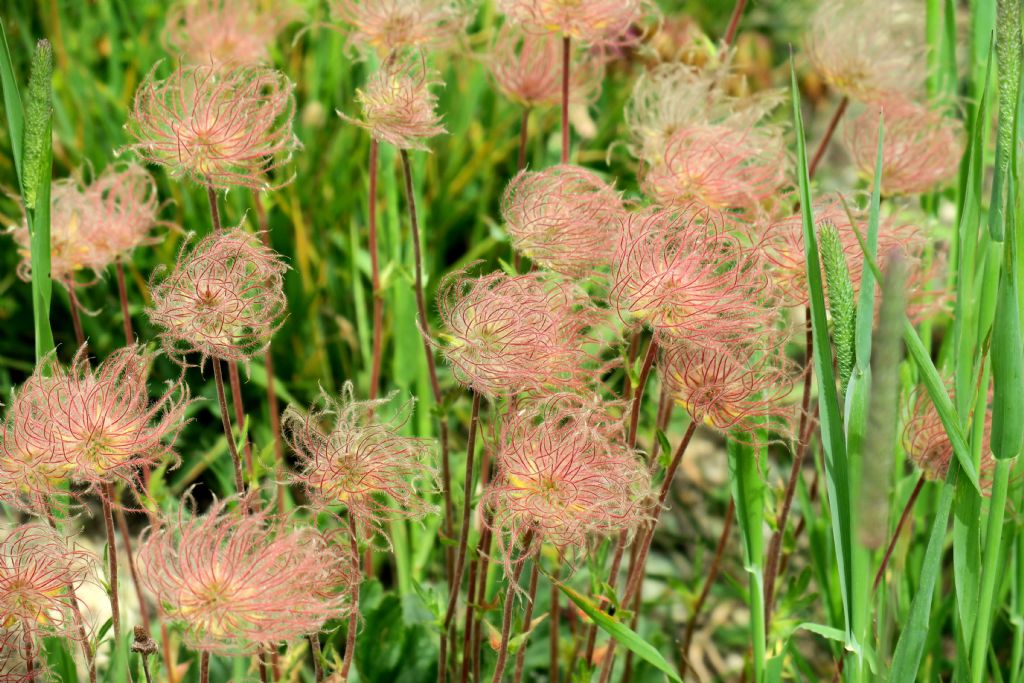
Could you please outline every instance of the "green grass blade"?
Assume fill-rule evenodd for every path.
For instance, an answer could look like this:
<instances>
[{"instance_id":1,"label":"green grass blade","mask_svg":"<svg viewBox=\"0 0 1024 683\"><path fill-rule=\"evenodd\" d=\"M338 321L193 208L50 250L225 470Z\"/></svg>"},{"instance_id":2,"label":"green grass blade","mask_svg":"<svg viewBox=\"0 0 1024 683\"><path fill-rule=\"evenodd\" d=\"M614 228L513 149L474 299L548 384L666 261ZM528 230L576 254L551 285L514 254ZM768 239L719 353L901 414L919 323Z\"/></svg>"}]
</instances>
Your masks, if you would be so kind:
<instances>
[{"instance_id":1,"label":"green grass blade","mask_svg":"<svg viewBox=\"0 0 1024 683\"><path fill-rule=\"evenodd\" d=\"M666 675L669 679L678 683L683 683L676 671L655 648L627 626L606 613L587 597L573 589L563 583L559 582L558 587L570 599L591 619L603 630L616 640L620 644L651 665Z\"/></svg>"},{"instance_id":2,"label":"green grass blade","mask_svg":"<svg viewBox=\"0 0 1024 683\"><path fill-rule=\"evenodd\" d=\"M750 625L754 667L756 681L763 681L766 669L766 642L767 638L763 597L764 591L764 560L763 537L765 499L765 487L757 468L757 461L751 447L731 439L727 445L730 477L735 504L737 525L740 531L744 553L744 567L749 576L748 598L751 621Z\"/></svg>"},{"instance_id":3,"label":"green grass blade","mask_svg":"<svg viewBox=\"0 0 1024 683\"><path fill-rule=\"evenodd\" d=\"M20 187L22 174L22 147L24 124L24 117L23 106L14 73L5 29L2 20L0 20L0 86L2 86L5 111L12 150L12 154Z\"/></svg>"}]
</instances>

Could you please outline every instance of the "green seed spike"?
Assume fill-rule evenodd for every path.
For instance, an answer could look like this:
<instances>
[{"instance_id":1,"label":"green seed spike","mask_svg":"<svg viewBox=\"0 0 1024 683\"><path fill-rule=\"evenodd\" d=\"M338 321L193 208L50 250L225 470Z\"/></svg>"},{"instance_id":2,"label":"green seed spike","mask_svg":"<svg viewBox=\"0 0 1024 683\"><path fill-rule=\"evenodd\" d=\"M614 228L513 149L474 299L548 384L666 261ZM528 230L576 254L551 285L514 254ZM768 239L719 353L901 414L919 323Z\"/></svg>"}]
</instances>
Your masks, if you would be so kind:
<instances>
[{"instance_id":1,"label":"green seed spike","mask_svg":"<svg viewBox=\"0 0 1024 683\"><path fill-rule=\"evenodd\" d=\"M35 209L41 176L44 172L46 148L50 145L49 134L49 126L52 114L52 96L51 83L53 71L53 56L51 44L45 39L38 41L32 60L25 109L25 124L23 136L23 198L27 209Z\"/></svg>"},{"instance_id":2,"label":"green seed spike","mask_svg":"<svg viewBox=\"0 0 1024 683\"><path fill-rule=\"evenodd\" d=\"M858 500L861 523L858 527L860 540L868 548L877 549L886 542L892 459L897 437L898 400L900 383L899 366L902 356L901 333L905 311L906 263L897 251L887 258L879 320L872 344L870 401L868 411L868 424L864 446Z\"/></svg>"},{"instance_id":3,"label":"green seed spike","mask_svg":"<svg viewBox=\"0 0 1024 683\"><path fill-rule=\"evenodd\" d=\"M845 393L855 362L855 337L856 313L855 294L839 234L834 224L825 221L819 229L819 241L826 278L829 308L833 324L833 337L842 393Z\"/></svg>"}]
</instances>

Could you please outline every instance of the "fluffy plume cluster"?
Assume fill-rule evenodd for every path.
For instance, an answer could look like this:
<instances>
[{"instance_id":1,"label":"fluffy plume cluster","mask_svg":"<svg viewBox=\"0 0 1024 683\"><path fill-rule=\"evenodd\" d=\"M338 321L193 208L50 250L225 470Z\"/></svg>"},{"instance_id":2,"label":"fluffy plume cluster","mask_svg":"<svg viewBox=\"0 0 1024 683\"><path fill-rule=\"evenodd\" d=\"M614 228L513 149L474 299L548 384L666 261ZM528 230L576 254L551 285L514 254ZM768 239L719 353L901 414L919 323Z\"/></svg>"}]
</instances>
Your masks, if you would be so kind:
<instances>
[{"instance_id":1,"label":"fluffy plume cluster","mask_svg":"<svg viewBox=\"0 0 1024 683\"><path fill-rule=\"evenodd\" d=\"M887 194L917 194L926 192L956 177L964 147L963 125L961 121L944 115L935 108L904 100L892 100L879 107L869 107L846 128L845 145L859 171L869 177L873 177L876 162L880 114L884 117L884 129L881 191Z\"/></svg>"},{"instance_id":2,"label":"fluffy plume cluster","mask_svg":"<svg viewBox=\"0 0 1024 683\"><path fill-rule=\"evenodd\" d=\"M628 215L614 256L612 297L624 322L643 321L663 336L678 339L698 339L707 345L752 338L764 334L767 312L761 303L770 295L769 280L757 251L746 247L725 229L723 219L709 209L690 206L675 210L648 210Z\"/></svg>"},{"instance_id":3,"label":"fluffy plume cluster","mask_svg":"<svg viewBox=\"0 0 1024 683\"><path fill-rule=\"evenodd\" d=\"M560 165L538 172L521 172L509 183L502 200L502 213L514 247L537 264L568 276L578 277L590 274L599 266L608 264L610 259L609 245L617 238L624 210L621 196L597 175L578 166Z\"/></svg>"},{"instance_id":4,"label":"fluffy plume cluster","mask_svg":"<svg viewBox=\"0 0 1024 683\"><path fill-rule=\"evenodd\" d=\"M169 620L182 624L186 643L192 648L219 653L252 653L262 645L275 645L318 632L327 620L345 617L353 607L349 596L359 574L349 545L308 526L299 527L264 511L244 512L250 501L241 501L238 509L230 510L227 501L220 501L201 517L184 514L150 531L138 552L137 561L142 582Z\"/></svg>"},{"instance_id":5,"label":"fluffy plume cluster","mask_svg":"<svg viewBox=\"0 0 1024 683\"><path fill-rule=\"evenodd\" d=\"M695 202L717 210L740 210L750 212L773 197L787 180L786 158L783 140L773 129L761 127L738 129L723 125L696 125L679 129L666 140L663 155L659 162L650 164L643 173L642 184L647 194L664 205L684 205Z\"/></svg>"},{"instance_id":6,"label":"fluffy plume cluster","mask_svg":"<svg viewBox=\"0 0 1024 683\"><path fill-rule=\"evenodd\" d=\"M332 15L350 28L349 41L361 51L375 50L380 56L387 56L398 50L405 48L425 49L437 46L461 34L472 16L462 0L331 0Z\"/></svg>"},{"instance_id":7,"label":"fluffy plume cluster","mask_svg":"<svg viewBox=\"0 0 1024 683\"><path fill-rule=\"evenodd\" d=\"M370 401L355 401L353 395L353 386L349 381L343 388L340 401L323 395L322 407L316 406L305 414L290 406L283 416L283 432L299 460L299 472L295 476L317 508L343 507L355 522L361 533L368 536L382 529L386 522L394 518L419 518L434 509L421 497L434 489L434 473L429 464L435 446L429 441L400 434L411 404L400 409L389 419L382 419L378 414L394 398Z\"/></svg>"},{"instance_id":8,"label":"fluffy plume cluster","mask_svg":"<svg viewBox=\"0 0 1024 683\"><path fill-rule=\"evenodd\" d=\"M446 277L438 289L438 305L443 325L441 352L451 366L453 375L458 382L488 397L576 385L590 375L586 365L591 358L583 348L586 332L595 321L594 312L584 294L571 284L537 273L511 277L499 272L472 278L459 271Z\"/></svg>"},{"instance_id":9,"label":"fluffy plume cluster","mask_svg":"<svg viewBox=\"0 0 1024 683\"><path fill-rule=\"evenodd\" d=\"M831 87L846 96L859 101L879 101L893 97L908 97L919 91L926 71L924 43L925 31L924 5L914 0L827 0L820 4L813 16L805 40L805 53L813 66Z\"/></svg>"},{"instance_id":10,"label":"fluffy plume cluster","mask_svg":"<svg viewBox=\"0 0 1024 683\"><path fill-rule=\"evenodd\" d=\"M187 178L208 187L224 189L239 186L262 190L272 188L266 174L286 163L299 144L291 125L294 114L293 84L281 72L267 68L244 66L227 69L207 64L180 67L164 81L156 78L157 64L137 91L126 129L136 142L128 147L147 162L166 166L174 178Z\"/></svg>"},{"instance_id":11,"label":"fluffy plume cluster","mask_svg":"<svg viewBox=\"0 0 1024 683\"><path fill-rule=\"evenodd\" d=\"M514 22L535 33L557 33L583 44L602 47L634 45L643 35L637 26L655 12L654 6L646 0L499 0L498 6Z\"/></svg>"},{"instance_id":12,"label":"fluffy plume cluster","mask_svg":"<svg viewBox=\"0 0 1024 683\"><path fill-rule=\"evenodd\" d=\"M238 362L248 360L265 349L272 335L282 323L287 304L283 289L283 276L287 267L276 252L265 246L258 237L240 228L221 230L199 241L191 251L186 251L188 245L183 246L175 267L168 275L165 268L154 271L152 282L152 307L147 312L151 320L162 329L160 336L169 355L180 360L188 353L198 353L204 361L207 357Z\"/></svg>"},{"instance_id":13,"label":"fluffy plume cluster","mask_svg":"<svg viewBox=\"0 0 1024 683\"><path fill-rule=\"evenodd\" d=\"M88 270L98 276L119 257L125 255L138 246L153 242L152 230L161 224L157 217L160 208L155 181L145 169L133 162L109 167L91 183L87 184L76 178L67 178L54 182L51 191L51 272L54 279L69 283L79 271ZM18 268L18 275L27 281L31 278L30 237L27 222L12 227L13 236L20 249L21 259Z\"/></svg>"},{"instance_id":14,"label":"fluffy plume cluster","mask_svg":"<svg viewBox=\"0 0 1024 683\"><path fill-rule=\"evenodd\" d=\"M75 640L81 637L75 627L73 615L79 608L73 594L87 579L92 558L88 553L69 546L66 541L50 528L35 524L25 524L0 533L0 662L6 660L8 655L20 656L26 637L38 647L43 636L56 636ZM28 679L12 678L15 682Z\"/></svg>"},{"instance_id":15,"label":"fluffy plume cluster","mask_svg":"<svg viewBox=\"0 0 1024 683\"><path fill-rule=\"evenodd\" d=\"M560 551L582 548L590 535L606 535L634 528L643 519L650 483L647 467L622 439L621 424L609 415L581 408L577 401L555 396L507 416L502 425L497 448L497 473L495 481L484 494L484 503L491 512L491 523L496 530L506 562L511 562L512 548L523 543L528 532L533 532L533 544L550 543Z\"/></svg>"},{"instance_id":16,"label":"fluffy plume cluster","mask_svg":"<svg viewBox=\"0 0 1024 683\"><path fill-rule=\"evenodd\" d=\"M909 458L929 480L944 481L954 456L953 447L938 412L924 387L919 387L916 391L903 435L903 444ZM981 466L982 484L987 478L985 473L990 473L995 464L990 445L992 421L992 414L990 410L985 410L981 452ZM947 390L952 384L947 382Z\"/></svg>"},{"instance_id":17,"label":"fluffy plume cluster","mask_svg":"<svg viewBox=\"0 0 1024 683\"><path fill-rule=\"evenodd\" d=\"M437 83L430 80L424 63L416 57L387 63L372 76L364 89L357 90L356 98L362 108L362 119L354 119L339 111L338 115L343 119L367 130L375 140L391 144L400 149L428 150L425 140L447 132L436 112L437 97L429 88Z\"/></svg>"},{"instance_id":18,"label":"fluffy plume cluster","mask_svg":"<svg viewBox=\"0 0 1024 683\"><path fill-rule=\"evenodd\" d=\"M58 476L95 488L118 480L133 484L139 467L159 465L175 459L173 443L183 423L184 411L189 402L188 388L180 382L173 384L155 401L151 401L146 381L153 355L137 345L116 350L95 369L91 365L83 346L67 368L50 358L18 391L5 421L3 485L18 493L18 498L29 501L52 492Z\"/></svg>"},{"instance_id":19,"label":"fluffy plume cluster","mask_svg":"<svg viewBox=\"0 0 1024 683\"><path fill-rule=\"evenodd\" d=\"M561 98L562 76L561 72L562 46L558 37L550 33L536 34L524 31L514 24L504 24L499 30L487 63L498 89L507 97L527 108L553 106L559 103ZM572 101L586 102L599 94L604 65L589 51L572 63L570 74L570 97Z\"/></svg>"},{"instance_id":20,"label":"fluffy plume cluster","mask_svg":"<svg viewBox=\"0 0 1024 683\"><path fill-rule=\"evenodd\" d=\"M191 63L219 65L223 67L264 64L269 60L268 50L279 32L290 22L300 17L299 11L281 2L269 2L257 0L184 0L176 4L167 14L165 36L169 49Z\"/></svg>"}]
</instances>

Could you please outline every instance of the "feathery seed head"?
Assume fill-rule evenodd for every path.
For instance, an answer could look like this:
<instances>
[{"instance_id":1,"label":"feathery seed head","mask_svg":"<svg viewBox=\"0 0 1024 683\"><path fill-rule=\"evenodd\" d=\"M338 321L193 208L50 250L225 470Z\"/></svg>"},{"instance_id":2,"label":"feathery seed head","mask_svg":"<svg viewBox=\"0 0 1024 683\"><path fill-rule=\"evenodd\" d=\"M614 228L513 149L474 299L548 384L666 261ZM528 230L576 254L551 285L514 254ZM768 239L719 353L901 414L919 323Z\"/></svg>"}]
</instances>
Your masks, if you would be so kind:
<instances>
[{"instance_id":1,"label":"feathery seed head","mask_svg":"<svg viewBox=\"0 0 1024 683\"><path fill-rule=\"evenodd\" d=\"M266 174L290 161L292 152L300 146L291 128L295 109L292 83L281 72L268 68L241 66L225 70L215 65L181 66L166 80L156 80L156 65L137 91L126 129L136 142L128 146L146 162L166 166L174 178L188 178L209 188L224 189L239 186L261 190L288 184L290 178L275 186L269 183Z\"/></svg>"},{"instance_id":2,"label":"feathery seed head","mask_svg":"<svg viewBox=\"0 0 1024 683\"><path fill-rule=\"evenodd\" d=\"M584 350L585 332L595 321L595 313L583 293L569 283L537 273L511 277L499 272L474 278L467 277L463 271L445 276L438 289L438 307L444 326L440 351L451 366L455 379L465 386L490 398L506 394L576 386L588 376L586 365L591 358Z\"/></svg>"},{"instance_id":3,"label":"feathery seed head","mask_svg":"<svg viewBox=\"0 0 1024 683\"><path fill-rule=\"evenodd\" d=\"M601 47L621 47L634 44L641 39L642 33L632 29L656 13L656 8L647 0L499 0L498 8L507 14L510 20L535 33L556 33L586 45Z\"/></svg>"},{"instance_id":4,"label":"feathery seed head","mask_svg":"<svg viewBox=\"0 0 1024 683\"><path fill-rule=\"evenodd\" d=\"M927 192L949 181L956 176L964 147L964 134L962 121L943 115L938 109L904 100L896 99L880 105L881 112L884 117L884 129L881 189L884 194L918 194ZM879 107L869 107L846 128L844 138L845 145L859 171L870 178L874 175L879 131Z\"/></svg>"},{"instance_id":5,"label":"feathery seed head","mask_svg":"<svg viewBox=\"0 0 1024 683\"><path fill-rule=\"evenodd\" d=\"M300 17L300 12L278 0L271 3L254 0L181 0L168 12L164 37L172 52L195 64L211 64L223 69L239 66L252 66L269 62L268 49L280 31L290 22Z\"/></svg>"},{"instance_id":6,"label":"feathery seed head","mask_svg":"<svg viewBox=\"0 0 1024 683\"><path fill-rule=\"evenodd\" d=\"M189 252L183 247L174 270L167 274L165 270L155 270L151 283L153 306L147 312L151 320L163 330L160 335L164 346L170 356L179 360L189 353L199 353L203 361L208 357L228 361L240 362L248 360L265 349L272 335L282 323L287 304L283 288L283 276L287 267L278 254L264 245L259 238L239 227L220 231L204 238Z\"/></svg>"},{"instance_id":7,"label":"feathery seed head","mask_svg":"<svg viewBox=\"0 0 1024 683\"><path fill-rule=\"evenodd\" d=\"M511 181L502 198L502 213L515 248L540 265L567 276L580 277L593 273L599 266L609 264L610 257L608 245L617 238L623 212L622 200L619 194L595 174L578 166L560 165L538 172L522 171Z\"/></svg>"},{"instance_id":8,"label":"feathery seed head","mask_svg":"<svg viewBox=\"0 0 1024 683\"><path fill-rule=\"evenodd\" d=\"M527 108L553 106L561 101L561 40L549 33L537 34L524 31L514 24L506 23L499 29L495 43L487 61L491 73L498 87L506 97ZM588 51L572 65L570 73L570 97L573 102L588 102L599 94L603 73L603 65L592 52Z\"/></svg>"},{"instance_id":9,"label":"feathery seed head","mask_svg":"<svg viewBox=\"0 0 1024 683\"><path fill-rule=\"evenodd\" d=\"M462 0L333 0L330 4L333 16L350 27L349 42L362 52L374 50L381 56L386 56L405 48L426 49L439 46L460 36L471 19L471 13Z\"/></svg>"},{"instance_id":10,"label":"feathery seed head","mask_svg":"<svg viewBox=\"0 0 1024 683\"><path fill-rule=\"evenodd\" d=\"M909 458L929 480L941 481L945 479L950 464L954 457L953 447L938 412L923 385L914 392L910 413L905 425L903 435L903 445ZM991 486L991 480L984 475L990 474L995 463L990 444L991 438L992 416L991 410L985 410L981 452L981 481L983 485ZM947 390L952 387L952 382L946 381Z\"/></svg>"},{"instance_id":11,"label":"feathery seed head","mask_svg":"<svg viewBox=\"0 0 1024 683\"><path fill-rule=\"evenodd\" d=\"M185 643L203 651L229 654L254 652L262 645L274 645L317 632L329 618L342 618L352 609L351 590L358 578L357 562L346 543L338 543L312 527L301 527L265 511L244 512L250 507L250 500L241 500L237 509L228 510L228 501L217 502L206 514L198 516L180 512L178 518L149 530L136 558L142 583L155 599L165 617L184 626Z\"/></svg>"},{"instance_id":12,"label":"feathery seed head","mask_svg":"<svg viewBox=\"0 0 1024 683\"><path fill-rule=\"evenodd\" d=\"M373 401L355 401L351 382L346 382L339 401L323 395L321 405L304 414L291 405L285 412L282 423L283 432L299 461L299 472L294 477L303 487L316 507L343 507L365 535L381 532L388 521L397 518L420 518L434 509L422 496L435 489L435 473L429 463L435 447L429 440L400 435L400 430L408 416L411 403L400 408L389 418L379 417L382 410L395 396Z\"/></svg>"}]
</instances>

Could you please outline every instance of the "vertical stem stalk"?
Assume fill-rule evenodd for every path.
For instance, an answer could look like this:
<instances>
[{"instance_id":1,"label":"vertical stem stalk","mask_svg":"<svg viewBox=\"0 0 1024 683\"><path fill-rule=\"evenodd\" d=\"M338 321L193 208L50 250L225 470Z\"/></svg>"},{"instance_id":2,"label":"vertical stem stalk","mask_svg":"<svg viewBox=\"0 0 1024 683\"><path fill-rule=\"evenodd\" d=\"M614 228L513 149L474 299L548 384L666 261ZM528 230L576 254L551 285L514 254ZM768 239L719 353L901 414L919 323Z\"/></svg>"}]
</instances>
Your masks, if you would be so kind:
<instances>
[{"instance_id":1,"label":"vertical stem stalk","mask_svg":"<svg viewBox=\"0 0 1024 683\"><path fill-rule=\"evenodd\" d=\"M520 644L516 654L513 679L514 683L521 683L525 659L526 648L532 621L537 592L540 565L539 548L533 559L525 609L523 617L523 632L525 636Z\"/></svg>"},{"instance_id":2,"label":"vertical stem stalk","mask_svg":"<svg viewBox=\"0 0 1024 683\"><path fill-rule=\"evenodd\" d=\"M145 600L137 571L134 555L132 548L131 537L124 511L118 506L115 510L116 520L126 555L131 576L139 606L142 625L148 635L151 631L151 623L148 609Z\"/></svg>"},{"instance_id":3,"label":"vertical stem stalk","mask_svg":"<svg viewBox=\"0 0 1024 683\"><path fill-rule=\"evenodd\" d=\"M79 349L85 345L86 341L80 315L80 304L77 297L76 290L76 286L73 278L69 277L66 282L68 291L73 328L77 345Z\"/></svg>"},{"instance_id":4,"label":"vertical stem stalk","mask_svg":"<svg viewBox=\"0 0 1024 683\"><path fill-rule=\"evenodd\" d=\"M557 583L560 573L560 566L556 566L552 576L550 591L550 631L549 654L549 683L559 683L559 656L560 600L560 593Z\"/></svg>"},{"instance_id":5,"label":"vertical stem stalk","mask_svg":"<svg viewBox=\"0 0 1024 683\"><path fill-rule=\"evenodd\" d=\"M726 47L730 46L734 41L738 28L741 19L748 0L737 0L726 31L723 38L723 42Z\"/></svg>"},{"instance_id":6,"label":"vertical stem stalk","mask_svg":"<svg viewBox=\"0 0 1024 683\"><path fill-rule=\"evenodd\" d=\"M492 678L492 683L501 683L507 662L508 646L510 639L512 620L512 613L517 591L517 586L523 570L528 559L523 557L513 569L512 575L509 579L509 585L504 602L502 620L501 642L498 651L498 658ZM523 545L528 549L532 544L534 533L532 529L525 535Z\"/></svg>"},{"instance_id":7,"label":"vertical stem stalk","mask_svg":"<svg viewBox=\"0 0 1024 683\"><path fill-rule=\"evenodd\" d=\"M113 486L108 483L104 483L101 497L108 549L109 586L108 591L111 608L112 627L115 642L119 641L121 632L118 587L118 577L117 556L114 525L112 510L112 505L114 498Z\"/></svg>"},{"instance_id":8,"label":"vertical stem stalk","mask_svg":"<svg viewBox=\"0 0 1024 683\"><path fill-rule=\"evenodd\" d=\"M311 634L309 637L314 668L314 677L316 683L322 683L324 679L324 673L321 661L321 649L319 639L319 634Z\"/></svg>"},{"instance_id":9,"label":"vertical stem stalk","mask_svg":"<svg viewBox=\"0 0 1024 683\"><path fill-rule=\"evenodd\" d=\"M232 431L226 398L221 363L220 359L212 358L211 361L214 371L218 402L223 428L234 467L235 484L237 493L241 496L245 495L246 489L244 481L242 463Z\"/></svg>"},{"instance_id":10,"label":"vertical stem stalk","mask_svg":"<svg viewBox=\"0 0 1024 683\"><path fill-rule=\"evenodd\" d=\"M885 572L899 538L926 480L922 473L904 508L874 579L872 591L877 591Z\"/></svg>"},{"instance_id":11,"label":"vertical stem stalk","mask_svg":"<svg viewBox=\"0 0 1024 683\"><path fill-rule=\"evenodd\" d=\"M567 164L569 160L569 150L570 142L569 119L570 80L571 38L566 34L563 38L562 53L562 96L561 119L561 136L562 140L561 159L561 164Z\"/></svg>"},{"instance_id":12,"label":"vertical stem stalk","mask_svg":"<svg viewBox=\"0 0 1024 683\"><path fill-rule=\"evenodd\" d=\"M125 272L123 262L120 256L116 262L116 275L124 332L127 345L131 345L134 341L134 336L133 327L129 310Z\"/></svg>"},{"instance_id":13,"label":"vertical stem stalk","mask_svg":"<svg viewBox=\"0 0 1024 683\"><path fill-rule=\"evenodd\" d=\"M211 187L207 185L206 189L211 215L212 227L214 232L219 232L222 228L221 218L220 214L215 190Z\"/></svg>"},{"instance_id":14,"label":"vertical stem stalk","mask_svg":"<svg viewBox=\"0 0 1024 683\"><path fill-rule=\"evenodd\" d=\"M346 644L340 676L341 683L345 683L348 679L350 668L353 661L359 613L359 599L360 589L359 582L356 582L353 589L352 606L352 611L349 618L346 639ZM357 538L358 529L354 519L349 513L348 517L350 536L350 546L354 557L359 559L359 554Z\"/></svg>"},{"instance_id":15,"label":"vertical stem stalk","mask_svg":"<svg viewBox=\"0 0 1024 683\"><path fill-rule=\"evenodd\" d=\"M23 635L26 666L27 683L35 683L36 679L34 665L35 658L31 631L27 623L23 623Z\"/></svg>"},{"instance_id":16,"label":"vertical stem stalk","mask_svg":"<svg viewBox=\"0 0 1024 683\"><path fill-rule=\"evenodd\" d=\"M849 99L844 96L841 100L830 121L824 135L816 149L808 170L809 178L813 178L818 167L821 162L838 125L844 114L849 104Z\"/></svg>"},{"instance_id":17,"label":"vertical stem stalk","mask_svg":"<svg viewBox=\"0 0 1024 683\"><path fill-rule=\"evenodd\" d=\"M368 247L370 254L373 310L372 315L372 352L369 395L371 401L377 397L379 386L382 362L383 328L383 293L381 288L377 226L377 210L379 151L379 142L372 138L369 155Z\"/></svg>"},{"instance_id":18,"label":"vertical stem stalk","mask_svg":"<svg viewBox=\"0 0 1024 683\"><path fill-rule=\"evenodd\" d=\"M209 670L210 654L207 652L202 652L200 656L200 683L209 683Z\"/></svg>"},{"instance_id":19,"label":"vertical stem stalk","mask_svg":"<svg viewBox=\"0 0 1024 683\"><path fill-rule=\"evenodd\" d=\"M240 434L245 424L246 419L242 396L240 378L237 363L231 361L227 362L235 421ZM245 468L251 478L254 474L254 465L250 440L246 437L243 445Z\"/></svg>"}]
</instances>

